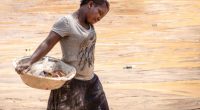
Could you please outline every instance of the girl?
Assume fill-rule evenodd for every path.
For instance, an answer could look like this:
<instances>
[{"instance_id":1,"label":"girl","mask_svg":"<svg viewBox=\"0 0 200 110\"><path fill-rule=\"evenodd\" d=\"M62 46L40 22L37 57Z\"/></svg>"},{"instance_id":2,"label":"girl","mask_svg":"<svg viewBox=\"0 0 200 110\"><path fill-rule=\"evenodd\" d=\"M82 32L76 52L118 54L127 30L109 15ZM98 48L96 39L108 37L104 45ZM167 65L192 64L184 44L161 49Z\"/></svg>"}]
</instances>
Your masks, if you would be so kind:
<instances>
[{"instance_id":1,"label":"girl","mask_svg":"<svg viewBox=\"0 0 200 110\"><path fill-rule=\"evenodd\" d=\"M15 69L19 74L23 71L30 67L30 66L41 58L45 56L54 46L58 42L60 42L62 51L62 61L75 67L77 71L77 74L74 79L64 84L60 89L52 90L49 97L47 110L109 110L109 109L106 97L101 84L96 74L94 74L94 52L96 40L96 34L93 25L94 24L99 21L108 13L109 9L109 4L107 0L81 0L80 8L75 12L59 19L53 26L51 31L48 36L39 46L36 50L31 57L30 61L26 64L20 65Z\"/></svg>"}]
</instances>

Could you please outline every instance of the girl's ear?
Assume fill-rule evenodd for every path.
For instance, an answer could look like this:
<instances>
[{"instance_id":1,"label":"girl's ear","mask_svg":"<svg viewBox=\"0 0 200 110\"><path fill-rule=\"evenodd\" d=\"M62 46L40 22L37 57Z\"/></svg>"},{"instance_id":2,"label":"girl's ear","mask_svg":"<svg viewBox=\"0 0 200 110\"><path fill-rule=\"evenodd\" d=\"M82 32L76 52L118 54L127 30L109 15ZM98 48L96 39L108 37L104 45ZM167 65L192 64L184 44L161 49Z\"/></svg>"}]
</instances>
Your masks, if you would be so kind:
<instances>
[{"instance_id":1,"label":"girl's ear","mask_svg":"<svg viewBox=\"0 0 200 110\"><path fill-rule=\"evenodd\" d=\"M89 1L88 4L88 8L90 8L94 6L94 2L93 1Z\"/></svg>"}]
</instances>

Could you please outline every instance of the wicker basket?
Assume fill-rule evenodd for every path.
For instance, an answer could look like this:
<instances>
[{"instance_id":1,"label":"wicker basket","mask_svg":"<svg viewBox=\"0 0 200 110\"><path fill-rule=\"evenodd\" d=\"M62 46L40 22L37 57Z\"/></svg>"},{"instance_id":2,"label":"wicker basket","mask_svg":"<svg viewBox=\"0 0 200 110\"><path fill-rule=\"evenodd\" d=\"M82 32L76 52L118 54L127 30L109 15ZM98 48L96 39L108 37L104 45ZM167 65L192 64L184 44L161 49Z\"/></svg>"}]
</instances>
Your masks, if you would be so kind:
<instances>
[{"instance_id":1,"label":"wicker basket","mask_svg":"<svg viewBox=\"0 0 200 110\"><path fill-rule=\"evenodd\" d=\"M34 88L47 90L51 90L60 88L65 82L70 80L74 77L76 73L76 69L74 67L67 64L58 59L50 57L49 57L45 57L40 60L41 61L42 61L46 59L47 58L49 59L49 62L60 62L58 63L62 66L61 68L66 75L62 77L48 77L37 75L35 75L31 72L33 71L29 71L25 73L21 74L19 74L23 82L27 85ZM24 63L30 59L30 57L28 56L26 57L20 58L15 60L13 63L14 67L16 68L17 65L23 63ZM37 62L33 64L33 65L38 63ZM32 67L31 68L32 70Z\"/></svg>"}]
</instances>

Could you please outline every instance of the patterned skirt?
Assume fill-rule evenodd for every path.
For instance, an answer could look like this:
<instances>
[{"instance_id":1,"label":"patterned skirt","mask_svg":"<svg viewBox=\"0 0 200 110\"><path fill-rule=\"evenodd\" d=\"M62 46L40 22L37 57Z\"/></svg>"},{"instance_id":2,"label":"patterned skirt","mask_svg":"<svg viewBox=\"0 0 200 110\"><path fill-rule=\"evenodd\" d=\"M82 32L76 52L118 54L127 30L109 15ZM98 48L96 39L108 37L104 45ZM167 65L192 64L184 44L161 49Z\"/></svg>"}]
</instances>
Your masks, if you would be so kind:
<instances>
[{"instance_id":1,"label":"patterned skirt","mask_svg":"<svg viewBox=\"0 0 200 110\"><path fill-rule=\"evenodd\" d=\"M47 110L109 110L109 109L106 97L101 83L97 75L93 75L95 76L90 80L86 81L74 79L64 84L61 88L54 90L51 91L48 102Z\"/></svg>"}]
</instances>

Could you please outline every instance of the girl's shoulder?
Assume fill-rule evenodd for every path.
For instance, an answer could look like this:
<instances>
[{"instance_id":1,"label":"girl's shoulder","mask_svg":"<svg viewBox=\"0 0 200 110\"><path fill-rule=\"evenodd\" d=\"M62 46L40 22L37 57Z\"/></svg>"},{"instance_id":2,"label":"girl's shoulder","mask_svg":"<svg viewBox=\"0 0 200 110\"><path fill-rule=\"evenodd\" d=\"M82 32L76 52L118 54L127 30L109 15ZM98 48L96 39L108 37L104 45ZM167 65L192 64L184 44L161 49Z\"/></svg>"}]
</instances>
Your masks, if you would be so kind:
<instances>
[{"instance_id":1,"label":"girl's shoulder","mask_svg":"<svg viewBox=\"0 0 200 110\"><path fill-rule=\"evenodd\" d=\"M56 22L63 22L63 21L67 22L71 20L72 18L73 20L72 14L67 14L69 15L65 15L58 18Z\"/></svg>"}]
</instances>

